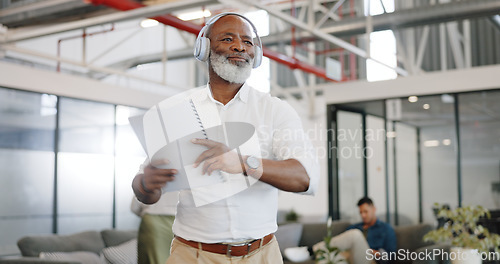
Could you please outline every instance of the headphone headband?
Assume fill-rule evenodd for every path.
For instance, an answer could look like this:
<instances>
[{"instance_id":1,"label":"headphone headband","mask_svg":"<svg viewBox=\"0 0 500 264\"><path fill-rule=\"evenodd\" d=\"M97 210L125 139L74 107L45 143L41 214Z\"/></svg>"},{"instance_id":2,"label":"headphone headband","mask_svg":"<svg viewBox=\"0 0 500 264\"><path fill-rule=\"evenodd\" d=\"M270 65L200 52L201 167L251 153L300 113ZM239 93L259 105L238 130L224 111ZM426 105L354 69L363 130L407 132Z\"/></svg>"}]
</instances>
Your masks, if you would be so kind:
<instances>
[{"instance_id":1,"label":"headphone headband","mask_svg":"<svg viewBox=\"0 0 500 264\"><path fill-rule=\"evenodd\" d=\"M231 12L227 12L216 15L210 19L200 31L196 40L194 50L194 55L198 60L203 61L207 61L210 53L210 39L205 36L206 31L219 19L224 16L233 15L238 16L242 18L248 22L252 28L255 35L257 45L254 45L255 49L254 63L253 68L257 68L261 64L262 58L262 43L255 26L249 19L242 15L237 13Z\"/></svg>"}]
</instances>

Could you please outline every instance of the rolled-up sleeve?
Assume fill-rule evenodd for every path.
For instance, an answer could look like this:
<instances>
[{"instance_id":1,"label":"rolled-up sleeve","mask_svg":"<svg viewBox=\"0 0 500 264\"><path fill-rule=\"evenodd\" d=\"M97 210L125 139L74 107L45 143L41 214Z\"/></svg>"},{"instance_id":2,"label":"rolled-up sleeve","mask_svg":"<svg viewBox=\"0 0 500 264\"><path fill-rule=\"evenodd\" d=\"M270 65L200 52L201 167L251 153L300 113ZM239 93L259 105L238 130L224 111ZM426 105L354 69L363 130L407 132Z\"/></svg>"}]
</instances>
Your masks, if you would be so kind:
<instances>
[{"instance_id":1,"label":"rolled-up sleeve","mask_svg":"<svg viewBox=\"0 0 500 264\"><path fill-rule=\"evenodd\" d=\"M273 132L272 150L274 155L277 160L281 160L294 159L300 162L305 169L309 177L309 186L307 191L299 193L301 194L314 195L318 188L320 171L315 149L308 138L303 128L300 118L294 109L287 103L280 100L275 113L275 124Z\"/></svg>"}]
</instances>

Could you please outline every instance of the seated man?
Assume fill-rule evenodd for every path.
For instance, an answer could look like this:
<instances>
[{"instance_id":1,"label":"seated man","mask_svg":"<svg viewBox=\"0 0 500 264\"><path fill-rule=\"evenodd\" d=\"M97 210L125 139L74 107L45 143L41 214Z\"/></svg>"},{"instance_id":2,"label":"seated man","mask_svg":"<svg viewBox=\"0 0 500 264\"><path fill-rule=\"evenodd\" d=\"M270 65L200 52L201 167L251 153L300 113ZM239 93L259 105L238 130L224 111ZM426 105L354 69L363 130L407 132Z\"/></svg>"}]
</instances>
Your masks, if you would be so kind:
<instances>
[{"instance_id":1,"label":"seated man","mask_svg":"<svg viewBox=\"0 0 500 264\"><path fill-rule=\"evenodd\" d=\"M377 219L376 214L376 209L371 198L365 197L359 200L358 205L362 222L349 226L346 231L332 238L330 245L338 248L343 251L349 251L349 253L341 256L349 260L349 263L371 263L371 259L377 258L381 252L396 252L396 238L395 233L390 225ZM325 248L324 242L320 242L313 246L313 250L314 252L321 248Z\"/></svg>"},{"instance_id":2,"label":"seated man","mask_svg":"<svg viewBox=\"0 0 500 264\"><path fill-rule=\"evenodd\" d=\"M355 224L347 228L347 230L357 229L363 232L363 234L372 250L374 250L369 252L375 254L383 252L396 252L396 236L394 231L392 227L388 224L378 220L375 214L376 212L376 208L370 198L366 197L360 199L358 203L359 211L363 222Z\"/></svg>"}]
</instances>

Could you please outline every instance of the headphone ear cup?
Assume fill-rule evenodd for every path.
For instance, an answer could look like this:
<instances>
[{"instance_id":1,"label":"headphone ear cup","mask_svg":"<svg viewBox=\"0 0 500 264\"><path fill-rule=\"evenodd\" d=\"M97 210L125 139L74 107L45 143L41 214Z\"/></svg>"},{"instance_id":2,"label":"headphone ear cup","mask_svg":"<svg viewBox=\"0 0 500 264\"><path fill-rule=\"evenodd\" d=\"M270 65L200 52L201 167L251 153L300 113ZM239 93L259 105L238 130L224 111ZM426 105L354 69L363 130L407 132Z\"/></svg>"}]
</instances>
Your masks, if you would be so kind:
<instances>
[{"instance_id":1,"label":"headphone ear cup","mask_svg":"<svg viewBox=\"0 0 500 264\"><path fill-rule=\"evenodd\" d=\"M193 54L195 58L199 60L200 48L200 37L198 37L195 42L194 47Z\"/></svg>"},{"instance_id":2,"label":"headphone ear cup","mask_svg":"<svg viewBox=\"0 0 500 264\"><path fill-rule=\"evenodd\" d=\"M196 40L194 54L195 58L201 61L207 61L209 56L210 50L210 39L209 39L205 37L200 37Z\"/></svg>"},{"instance_id":3,"label":"headphone ear cup","mask_svg":"<svg viewBox=\"0 0 500 264\"><path fill-rule=\"evenodd\" d=\"M254 59L253 68L256 68L260 66L262 61L263 53L263 52L260 46L255 46L255 52Z\"/></svg>"}]
</instances>

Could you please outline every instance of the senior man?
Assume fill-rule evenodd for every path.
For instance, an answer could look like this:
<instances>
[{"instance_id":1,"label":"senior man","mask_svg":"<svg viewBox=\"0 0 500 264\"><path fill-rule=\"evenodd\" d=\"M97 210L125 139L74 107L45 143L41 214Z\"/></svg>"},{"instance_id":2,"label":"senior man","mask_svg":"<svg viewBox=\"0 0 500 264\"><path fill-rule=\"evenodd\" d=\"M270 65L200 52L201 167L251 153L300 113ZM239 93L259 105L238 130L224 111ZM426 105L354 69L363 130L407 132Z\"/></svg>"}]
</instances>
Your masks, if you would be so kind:
<instances>
[{"instance_id":1,"label":"senior man","mask_svg":"<svg viewBox=\"0 0 500 264\"><path fill-rule=\"evenodd\" d=\"M193 144L204 146L206 150L196 159L194 167L201 166L204 174L224 173L244 178L251 176L255 183L245 189L227 197L202 206L197 206L193 198L194 190L184 190L180 191L173 231L175 235L171 248L171 254L167 264L212 263L233 263L278 264L283 262L274 233L277 229L277 206L279 190L313 195L318 184L319 170L314 150L306 138L298 115L287 103L266 93L259 92L245 83L250 75L252 68L258 67L262 59L262 45L253 24L244 16L234 13L223 13L209 20L198 36L195 49L196 59L207 61L209 70L209 82L205 87L197 89L195 101L213 105L222 122L244 122L252 125L258 135L259 155L247 155L232 150L223 143L204 138L191 140ZM163 188L176 178L179 169L160 169L149 163L145 163L134 179L132 186L138 200L144 203L154 203L160 198Z\"/></svg>"}]
</instances>

